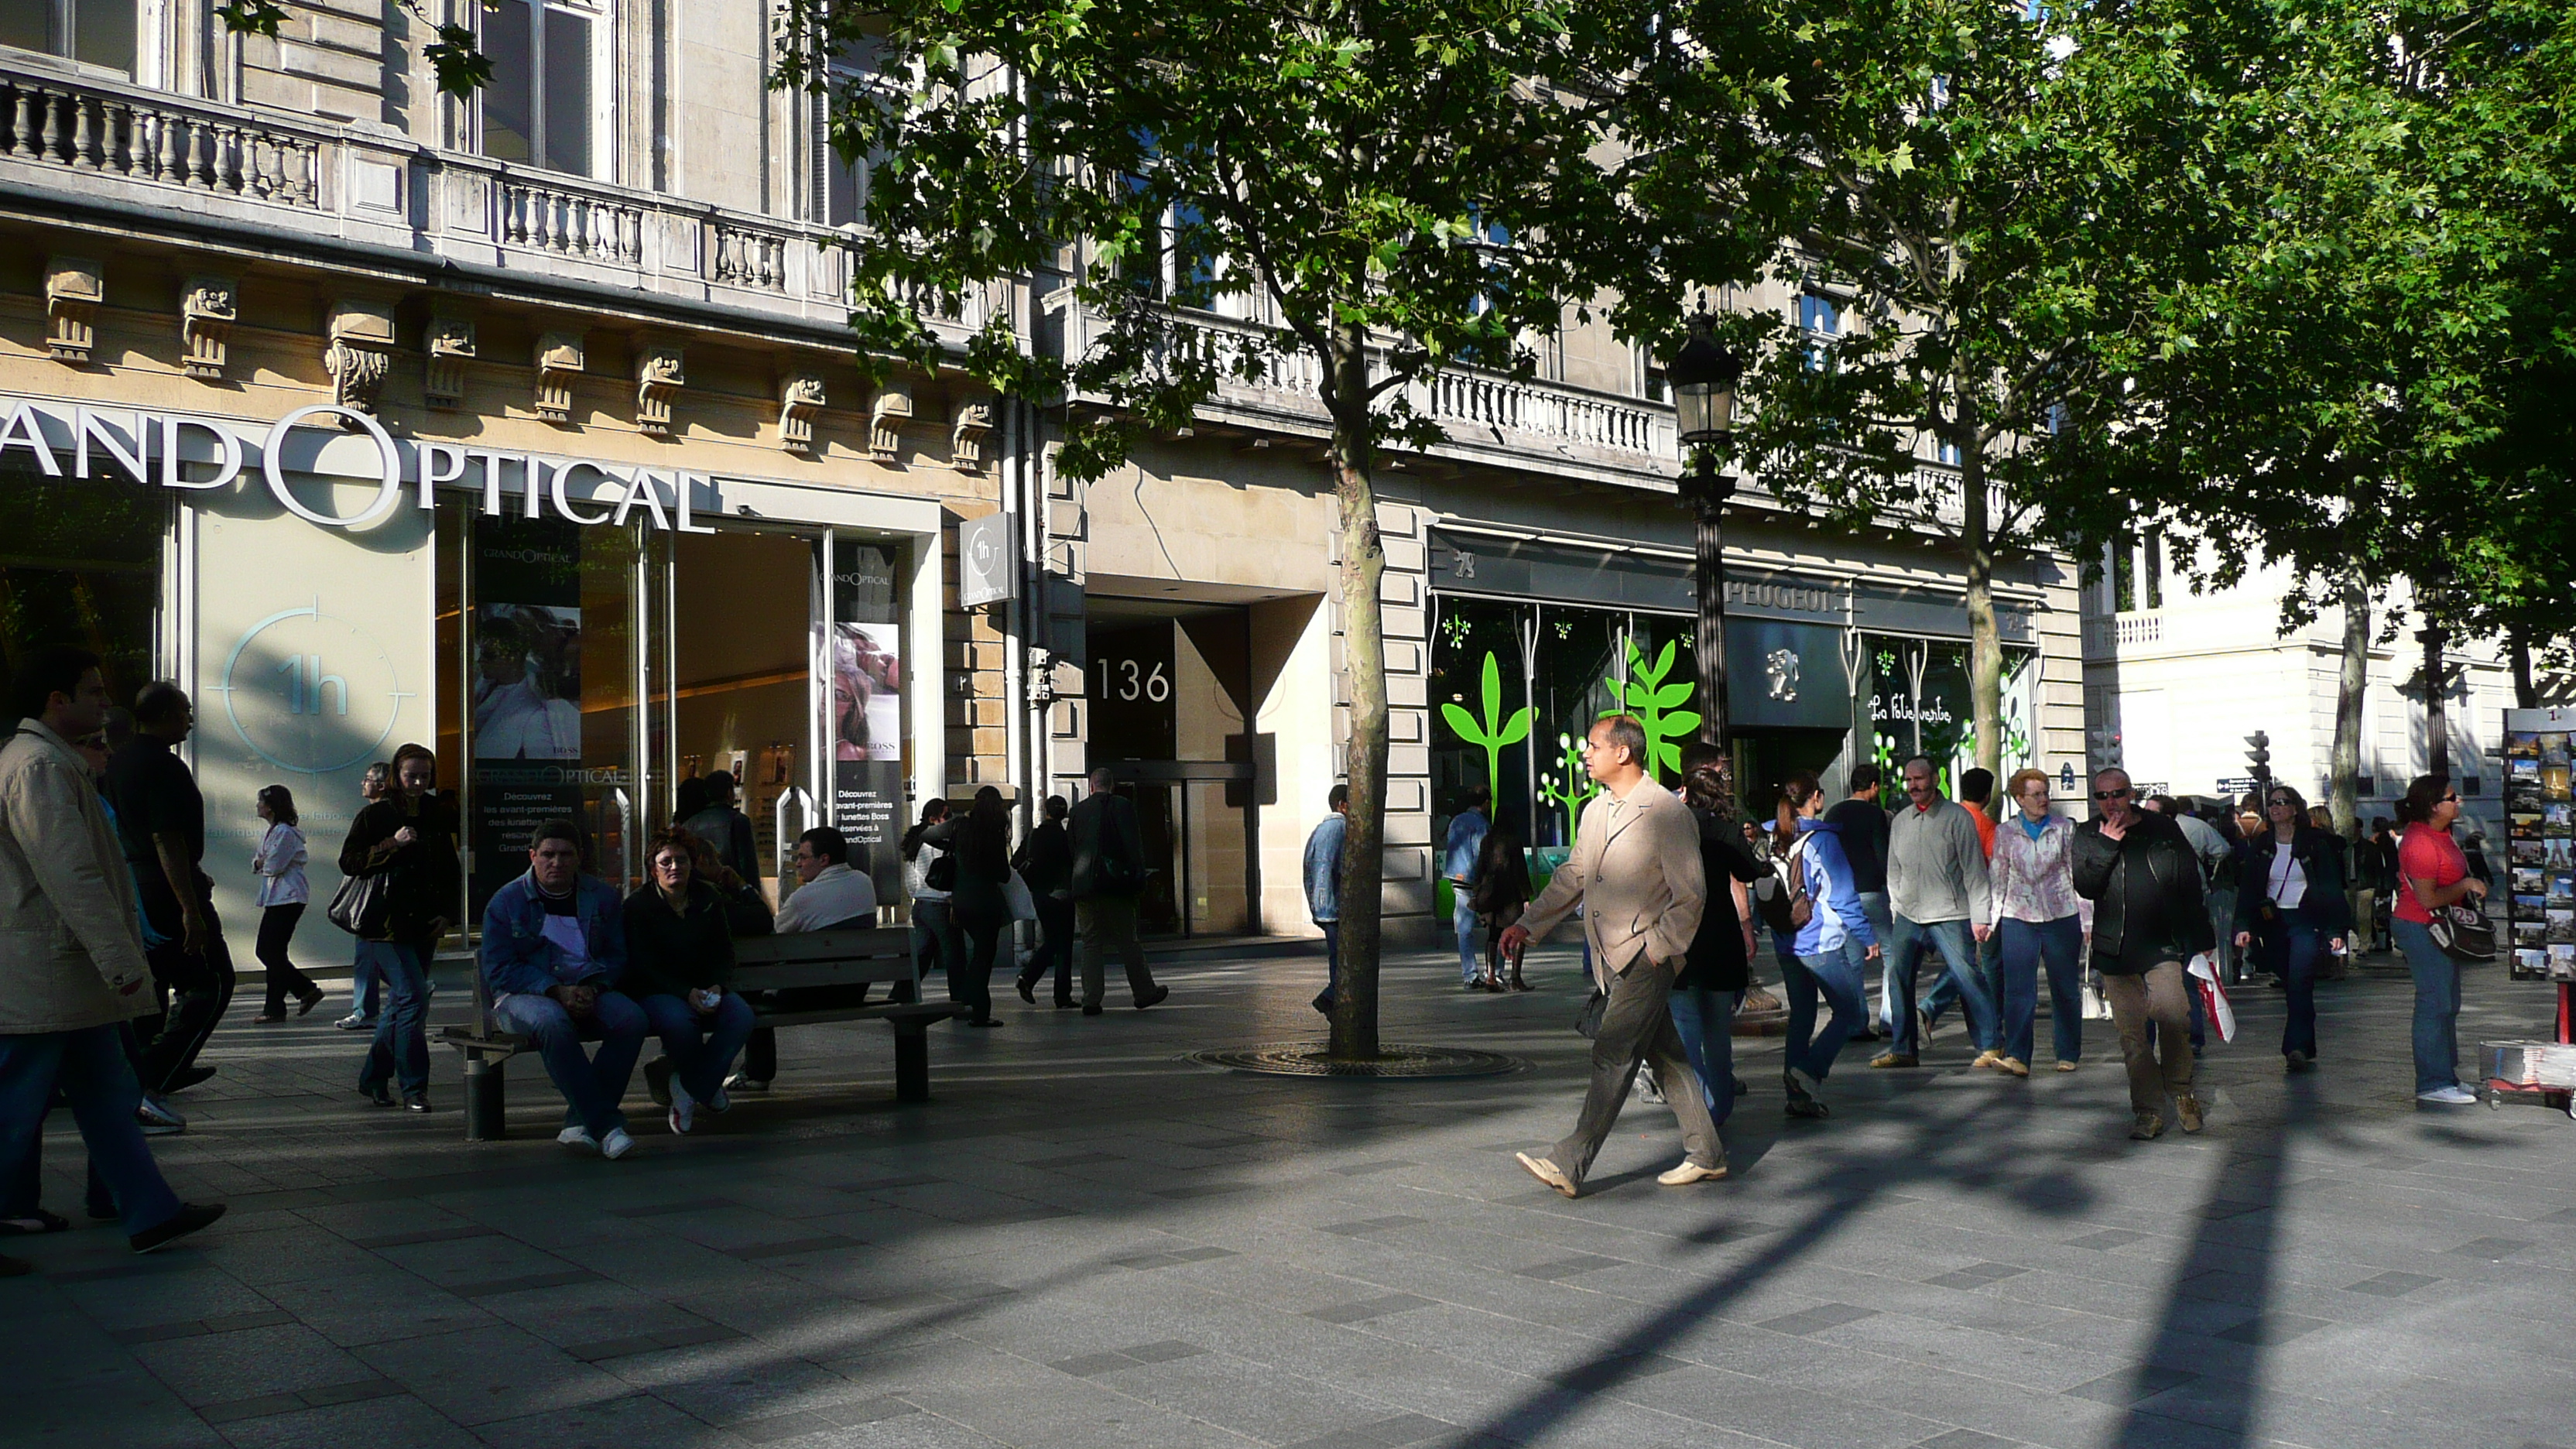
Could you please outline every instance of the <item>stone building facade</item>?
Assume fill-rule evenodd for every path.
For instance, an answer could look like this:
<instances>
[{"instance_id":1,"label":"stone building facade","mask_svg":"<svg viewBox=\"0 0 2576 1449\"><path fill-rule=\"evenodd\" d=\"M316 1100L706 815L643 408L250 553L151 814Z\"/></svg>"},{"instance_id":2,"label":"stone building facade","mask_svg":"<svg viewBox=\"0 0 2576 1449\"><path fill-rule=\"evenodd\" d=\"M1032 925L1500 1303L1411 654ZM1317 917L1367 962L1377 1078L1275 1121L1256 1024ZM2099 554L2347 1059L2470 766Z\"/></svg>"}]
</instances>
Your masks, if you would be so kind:
<instances>
[{"instance_id":1,"label":"stone building facade","mask_svg":"<svg viewBox=\"0 0 2576 1449\"><path fill-rule=\"evenodd\" d=\"M252 789L287 782L326 844L355 805L355 773L408 738L438 746L486 890L540 815L576 814L605 873L636 879L641 841L709 771L741 773L769 881L796 827L829 820L856 835L894 898L893 838L925 799L997 784L1024 806L1105 764L1136 794L1157 860L1149 926L1171 934L1304 933L1297 855L1338 773L1347 722L1324 419L1311 375L1229 384L1184 434L1151 439L1120 474L1078 486L1051 466L1063 407L985 395L954 371L861 377L846 329L846 241L868 178L821 147L809 100L765 87L768 16L758 0L651 6L608 0L432 0L431 12L477 26L496 77L471 103L440 97L405 7L295 0L276 40L224 35L207 0L46 0L0 35L0 510L17 538L0 564L0 643L91 639L120 690L175 677L201 705L194 760L218 809L216 858L248 857ZM1556 740L1613 703L1689 680L1690 521L1675 501L1673 419L1650 359L1589 323L1548 344L1536 379L1448 371L1415 399L1448 440L1380 472L1395 740L1386 865L1395 934L1429 938L1443 909L1434 849L1465 789L1490 779L1508 824L1550 848L1581 791ZM1730 659L1746 784L1922 749L1956 765L1966 713L1960 569L1934 518L1837 531L1748 485L1730 516ZM2000 590L2015 667L2006 754L2072 779L2084 752L2075 568L2045 552L2006 561ZM1080 348L1092 325L1043 274L972 297L952 336L1004 318L1029 347ZM1837 326L1828 299L1774 286L1736 300ZM1488 749L1476 740L1525 708L1529 738ZM1260 327L1259 316L1206 316L1210 330ZM1483 710L1489 656L1501 719Z\"/></svg>"}]
</instances>

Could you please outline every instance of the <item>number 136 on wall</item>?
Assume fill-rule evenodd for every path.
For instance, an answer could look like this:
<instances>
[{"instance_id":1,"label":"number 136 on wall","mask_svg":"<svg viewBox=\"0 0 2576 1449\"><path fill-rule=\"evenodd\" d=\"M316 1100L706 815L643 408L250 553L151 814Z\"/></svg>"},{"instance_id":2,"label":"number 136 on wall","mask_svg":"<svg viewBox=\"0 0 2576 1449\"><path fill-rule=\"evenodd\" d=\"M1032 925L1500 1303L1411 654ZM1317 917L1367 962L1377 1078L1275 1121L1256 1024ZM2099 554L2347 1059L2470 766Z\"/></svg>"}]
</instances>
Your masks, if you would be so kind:
<instances>
[{"instance_id":1,"label":"number 136 on wall","mask_svg":"<svg viewBox=\"0 0 2576 1449\"><path fill-rule=\"evenodd\" d=\"M1149 664L1133 659L1099 660L1100 677L1094 697L1105 699L1113 698L1125 702L1145 701L1159 704L1168 701L1171 695L1171 685L1159 660Z\"/></svg>"}]
</instances>

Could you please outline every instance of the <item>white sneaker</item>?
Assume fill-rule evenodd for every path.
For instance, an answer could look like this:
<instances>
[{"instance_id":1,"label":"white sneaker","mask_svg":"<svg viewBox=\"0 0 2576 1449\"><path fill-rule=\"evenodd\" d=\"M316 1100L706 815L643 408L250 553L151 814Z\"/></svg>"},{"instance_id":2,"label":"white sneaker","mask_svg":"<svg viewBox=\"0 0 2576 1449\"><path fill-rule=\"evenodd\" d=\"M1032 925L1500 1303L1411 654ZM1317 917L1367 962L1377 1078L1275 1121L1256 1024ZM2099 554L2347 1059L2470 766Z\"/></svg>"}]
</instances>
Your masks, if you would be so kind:
<instances>
[{"instance_id":1,"label":"white sneaker","mask_svg":"<svg viewBox=\"0 0 2576 1449\"><path fill-rule=\"evenodd\" d=\"M2455 1084L2417 1094L2417 1101L2449 1105L2473 1105L2479 1100L2475 1094Z\"/></svg>"},{"instance_id":2,"label":"white sneaker","mask_svg":"<svg viewBox=\"0 0 2576 1449\"><path fill-rule=\"evenodd\" d=\"M138 1121L172 1130L186 1127L186 1118L169 1105L166 1098L147 1093L141 1097L137 1111Z\"/></svg>"},{"instance_id":3,"label":"white sneaker","mask_svg":"<svg viewBox=\"0 0 2576 1449\"><path fill-rule=\"evenodd\" d=\"M675 1073L667 1082L672 1100L667 1117L669 1125L674 1135L685 1135L693 1128L695 1102Z\"/></svg>"},{"instance_id":4,"label":"white sneaker","mask_svg":"<svg viewBox=\"0 0 2576 1449\"><path fill-rule=\"evenodd\" d=\"M610 1160L620 1159L629 1152L635 1144L624 1128L613 1129L600 1144L601 1155Z\"/></svg>"},{"instance_id":5,"label":"white sneaker","mask_svg":"<svg viewBox=\"0 0 2576 1449\"><path fill-rule=\"evenodd\" d=\"M565 1127L558 1135L557 1141L560 1145L598 1149L600 1144L586 1128L577 1125Z\"/></svg>"}]
</instances>

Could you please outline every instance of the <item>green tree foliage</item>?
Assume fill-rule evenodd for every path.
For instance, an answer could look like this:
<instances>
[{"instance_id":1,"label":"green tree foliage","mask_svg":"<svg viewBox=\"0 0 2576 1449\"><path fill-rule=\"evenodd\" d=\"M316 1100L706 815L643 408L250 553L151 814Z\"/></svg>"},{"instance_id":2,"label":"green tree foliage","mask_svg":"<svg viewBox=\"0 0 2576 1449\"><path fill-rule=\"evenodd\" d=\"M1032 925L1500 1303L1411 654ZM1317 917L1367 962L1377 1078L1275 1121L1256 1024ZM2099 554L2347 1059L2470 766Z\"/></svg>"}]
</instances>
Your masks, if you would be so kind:
<instances>
[{"instance_id":1,"label":"green tree foliage","mask_svg":"<svg viewBox=\"0 0 2576 1449\"><path fill-rule=\"evenodd\" d=\"M1632 231L1617 167L1599 160L1607 116L1653 30L1651 6L1619 0L1013 0L966 6L943 0L786 0L778 80L824 95L842 156L874 155L865 231L854 243L854 327L864 353L950 367L931 322L1007 279L1034 276L1050 310L1081 323L1062 352L1019 345L1036 321L1000 307L964 361L982 379L1032 398L1075 400L1058 466L1076 480L1101 478L1145 435L1188 425L1225 378L1312 389L1331 421L1330 466L1339 518L1340 602L1351 703L1350 818L1333 1052L1374 1056L1387 708L1378 580L1383 567L1373 472L1383 448L1424 445L1438 434L1417 386L1435 367L1466 361L1527 376L1535 361L1526 344L1563 326L1566 301L1592 296L1612 238ZM835 77L834 58L865 52L872 75ZM1256 320L1211 328L1211 308Z\"/></svg>"}]
</instances>

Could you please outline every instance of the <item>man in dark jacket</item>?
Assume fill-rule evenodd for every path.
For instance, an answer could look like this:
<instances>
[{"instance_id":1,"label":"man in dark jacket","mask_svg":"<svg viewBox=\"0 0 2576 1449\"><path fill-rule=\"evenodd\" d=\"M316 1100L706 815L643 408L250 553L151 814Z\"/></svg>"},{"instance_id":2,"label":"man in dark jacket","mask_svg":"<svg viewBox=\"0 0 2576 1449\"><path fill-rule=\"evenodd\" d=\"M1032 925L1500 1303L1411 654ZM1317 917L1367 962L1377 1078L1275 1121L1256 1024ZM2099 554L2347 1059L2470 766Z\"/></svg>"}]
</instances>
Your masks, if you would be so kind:
<instances>
[{"instance_id":1,"label":"man in dark jacket","mask_svg":"<svg viewBox=\"0 0 2576 1449\"><path fill-rule=\"evenodd\" d=\"M1115 794L1115 774L1104 768L1090 772L1090 793L1071 810L1073 857L1070 887L1076 910L1076 931L1082 947L1083 1015L1100 1015L1104 990L1104 956L1113 950L1122 957L1137 1009L1150 1008L1168 997L1168 988L1155 984L1137 937L1137 903L1144 881L1144 847L1134 803Z\"/></svg>"},{"instance_id":2,"label":"man in dark jacket","mask_svg":"<svg viewBox=\"0 0 2576 1449\"><path fill-rule=\"evenodd\" d=\"M2093 776L2096 816L2078 826L2072 848L2072 873L2077 894L2095 903L2092 940L2093 967L2102 974L2129 1077L2136 1140L2151 1140L2163 1132L2165 1097L2170 1094L2183 1130L2198 1133L2204 1122L2192 1088L2191 1006L2184 965L2193 955L2214 949L2215 939L2192 846L2172 817L2140 810L2127 773L2113 768Z\"/></svg>"},{"instance_id":3,"label":"man in dark jacket","mask_svg":"<svg viewBox=\"0 0 2576 1449\"><path fill-rule=\"evenodd\" d=\"M1827 810L1824 819L1838 831L1861 908L1876 940L1885 941L1892 931L1892 916L1887 893L1885 861L1891 826L1890 814L1877 802L1883 776L1878 765L1865 762L1854 767L1850 779L1850 796ZM1892 1034L1883 1002L1897 1000L1893 956L1882 962L1882 1005L1869 1024L1872 1033Z\"/></svg>"},{"instance_id":4,"label":"man in dark jacket","mask_svg":"<svg viewBox=\"0 0 2576 1449\"><path fill-rule=\"evenodd\" d=\"M1040 928L1040 945L1020 974L1017 987L1024 1001L1034 1004L1034 986L1053 969L1055 1006L1060 1009L1075 1006L1071 983L1076 910L1071 894L1072 844L1067 822L1071 810L1063 796L1047 796L1042 807L1043 818L1024 839L1011 861L1032 897Z\"/></svg>"},{"instance_id":5,"label":"man in dark jacket","mask_svg":"<svg viewBox=\"0 0 2576 1449\"><path fill-rule=\"evenodd\" d=\"M201 868L205 839L205 806L192 773L175 751L193 733L193 707L186 693L166 681L144 686L134 705L135 735L110 758L106 782L128 863L139 887L144 919L159 940L147 953L156 989L167 1003L163 1016L137 1020L134 1028L145 1043L138 1069L144 1091L153 1094L175 1092L214 1076L214 1070L195 1061L230 1004L236 976L212 896L212 881Z\"/></svg>"}]
</instances>

